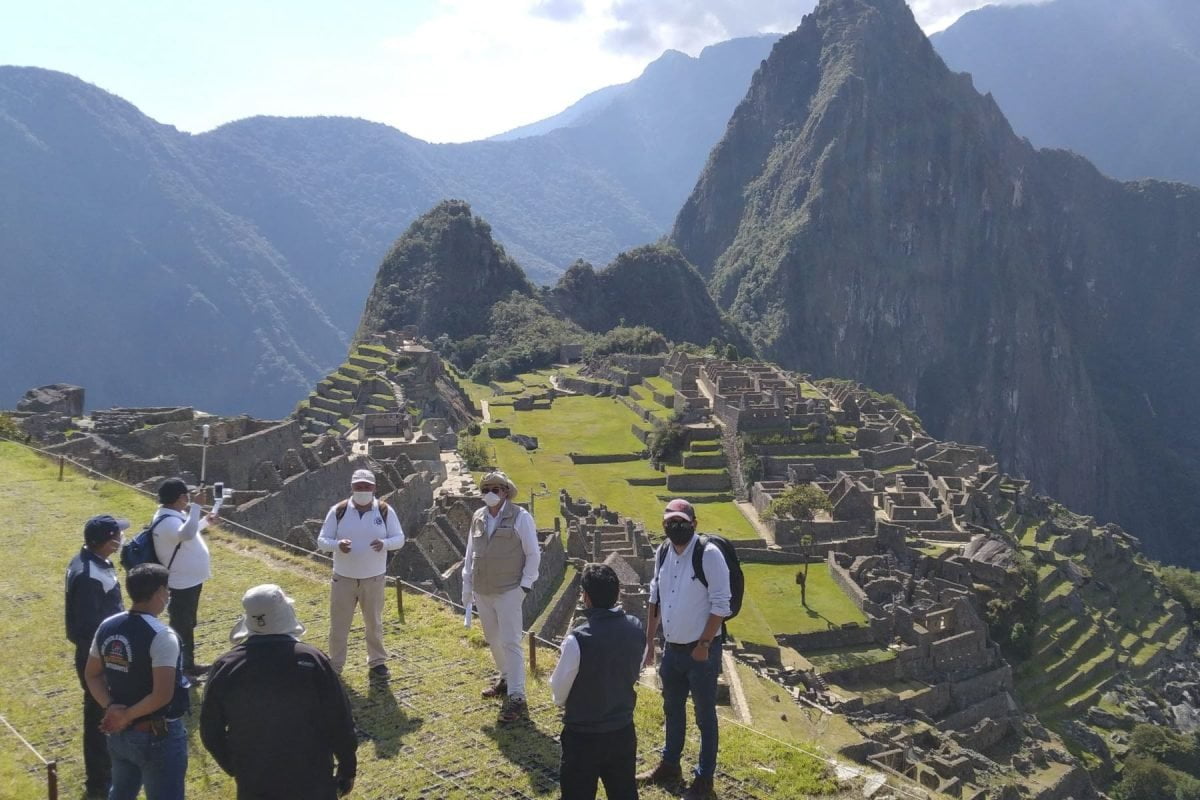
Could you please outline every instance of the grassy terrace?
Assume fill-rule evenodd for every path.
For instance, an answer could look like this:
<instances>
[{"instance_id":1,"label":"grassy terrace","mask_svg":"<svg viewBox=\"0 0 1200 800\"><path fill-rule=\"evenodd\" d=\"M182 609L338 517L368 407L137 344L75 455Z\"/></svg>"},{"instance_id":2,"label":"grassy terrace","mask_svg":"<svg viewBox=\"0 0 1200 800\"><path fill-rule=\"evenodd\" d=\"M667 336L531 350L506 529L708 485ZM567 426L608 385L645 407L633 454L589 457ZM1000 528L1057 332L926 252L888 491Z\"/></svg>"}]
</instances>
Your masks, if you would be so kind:
<instances>
[{"instance_id":1,"label":"grassy terrace","mask_svg":"<svg viewBox=\"0 0 1200 800\"><path fill-rule=\"evenodd\" d=\"M795 583L796 565L743 564L747 585L754 588L746 594L742 611L729 625L730 632L741 640L774 646L776 634L806 633L826 630L830 624L839 625L854 622L866 625L867 619L832 579L826 564L810 565L807 590L808 609L800 604L800 587Z\"/></svg>"},{"instance_id":2,"label":"grassy terrace","mask_svg":"<svg viewBox=\"0 0 1200 800\"><path fill-rule=\"evenodd\" d=\"M573 464L567 453L602 454L640 453L645 447L631 432L631 426L642 423L632 411L616 399L581 395L556 398L551 410L514 411L510 408L495 408L492 414L493 422L510 428L512 432L539 437L539 450L531 452L505 439L482 439L494 451L496 463L509 474L521 489L521 500L528 500L530 490L549 493L535 500L535 515L540 527L551 527L558 512L558 490L563 487L574 497L582 497L640 521L651 531L659 531L665 485L632 485L629 480L658 481L666 475L652 469L646 460L599 464ZM722 492L689 494L698 505L701 529L739 539L758 539L757 532L732 502L703 503L705 496L718 497Z\"/></svg>"},{"instance_id":3,"label":"grassy terrace","mask_svg":"<svg viewBox=\"0 0 1200 800\"><path fill-rule=\"evenodd\" d=\"M538 437L539 450L530 452L508 440L482 437L499 467L507 471L520 488L522 501L528 501L530 489L538 493L534 510L539 527L552 527L558 512L558 489L565 488L570 494L607 507L641 522L651 531L658 531L667 490L665 484L666 472L655 471L646 460L599 464L574 464L567 454L610 455L642 453L646 447L632 432L633 426L646 430L651 426L617 398L583 395L558 397L550 410L515 411L509 397L492 398L488 387L463 381L469 395L489 400L492 425L506 426L513 432ZM736 539L758 539L757 532L725 492L697 492L686 495L697 505L701 529ZM534 389L552 373L548 370L517 376L523 385ZM638 403L667 419L671 415L644 390ZM725 469L685 469L680 466L667 466L671 474L721 474ZM698 453L719 452L720 443L696 443L692 451Z\"/></svg>"},{"instance_id":4,"label":"grassy terrace","mask_svg":"<svg viewBox=\"0 0 1200 800\"><path fill-rule=\"evenodd\" d=\"M368 686L361 630L353 631L346 677L360 737L358 778L354 798L556 798L559 716L550 703L545 671L554 661L550 650L539 654L542 670L530 682L531 723L499 731L494 724L497 705L479 699L477 691L490 674L490 660L477 625L466 633L459 615L422 596L407 595L405 620L398 621L393 593L389 592L384 636L395 678L389 684ZM11 609L0 622L0 643L8 653L21 653L28 667L0 673L0 711L46 758L59 760L61 796L75 798L83 792L78 738L80 695L69 646L62 634L61 574L77 548L84 519L103 511L145 521L154 509L150 499L129 489L68 471L59 483L56 466L13 444L0 441L0 512L5 520L0 539L9 552L20 552L20 568L4 572L0 585ZM216 530L210 537L215 576L206 585L197 632L197 650L206 662L226 649L228 632L240 612L240 596L247 587L262 582L280 583L295 597L298 615L310 628L306 639L323 647L328 599L328 566ZM722 721L722 753L717 788L721 797L772 798L826 795L837 791L825 764L730 723ZM40 764L5 730L0 728L0 797L33 798L46 796ZM187 796L216 800L234 797L233 785L208 756L192 730ZM641 688L636 720L641 740L640 767L656 759L661 739L661 706L656 692ZM787 726L775 725L770 734L812 748ZM684 761L693 764L697 747L691 727ZM649 789L641 796L654 800L672 795ZM43 505L55 508L54 519L48 522Z\"/></svg>"}]
</instances>

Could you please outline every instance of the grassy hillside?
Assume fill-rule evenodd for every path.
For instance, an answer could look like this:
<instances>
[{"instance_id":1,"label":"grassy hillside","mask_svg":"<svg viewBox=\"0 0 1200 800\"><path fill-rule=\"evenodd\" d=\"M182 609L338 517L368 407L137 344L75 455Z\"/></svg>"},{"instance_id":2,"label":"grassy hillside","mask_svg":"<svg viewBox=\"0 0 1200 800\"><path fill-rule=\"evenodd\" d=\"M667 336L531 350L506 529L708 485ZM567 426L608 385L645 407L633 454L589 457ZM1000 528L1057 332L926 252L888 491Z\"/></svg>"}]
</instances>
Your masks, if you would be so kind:
<instances>
[{"instance_id":1,"label":"grassy hillside","mask_svg":"<svg viewBox=\"0 0 1200 800\"><path fill-rule=\"evenodd\" d=\"M479 699L477 691L491 671L478 625L465 634L459 616L434 601L407 594L403 623L397 620L394 596L389 595L384 636L395 678L386 689L368 686L361 632L353 634L346 678L360 734L360 777L353 796L446 798L557 797L558 716L549 699L544 672L531 680L531 725L498 731L494 725L496 706ZM68 471L60 484L56 466L17 446L0 440L0 546L18 557L0 578L0 591L9 601L9 612L0 621L0 645L8 654L22 654L23 668L0 671L0 712L48 759L59 759L63 797L74 797L83 785L79 756L79 691L72 665L71 650L62 633L61 574L80 541L83 521L94 513L107 512L145 521L153 510L153 501L131 489ZM326 630L328 567L217 530L211 536L215 577L206 585L196 635L199 656L207 662L226 648L226 636L239 615L241 593L254 583L277 582L295 597L298 615L310 630L305 639L323 647ZM724 797L792 797L836 791L824 764L781 743L723 722L720 792ZM6 730L0 729L0 797L39 798L43 779L39 764ZM233 797L233 786L206 754L192 731L188 796L217 800ZM661 707L656 693L643 689L636 718L642 742L642 762L652 759L661 740ZM553 664L552 652L544 651L540 662L544 670ZM684 758L694 758L697 744L690 741ZM644 798L667 797L661 792L644 792Z\"/></svg>"}]
</instances>

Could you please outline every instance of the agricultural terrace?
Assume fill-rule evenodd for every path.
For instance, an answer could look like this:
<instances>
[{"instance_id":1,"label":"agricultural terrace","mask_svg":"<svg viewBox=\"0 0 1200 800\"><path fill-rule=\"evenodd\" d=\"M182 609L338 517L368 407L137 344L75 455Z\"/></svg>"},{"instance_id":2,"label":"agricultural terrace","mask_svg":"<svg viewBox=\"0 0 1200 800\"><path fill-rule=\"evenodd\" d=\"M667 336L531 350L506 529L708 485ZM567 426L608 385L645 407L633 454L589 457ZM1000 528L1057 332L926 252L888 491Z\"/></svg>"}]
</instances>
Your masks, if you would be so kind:
<instances>
[{"instance_id":1,"label":"agricultural terrace","mask_svg":"<svg viewBox=\"0 0 1200 800\"><path fill-rule=\"evenodd\" d=\"M637 457L646 447L631 431L636 426L649 429L649 424L619 398L583 395L557 397L549 409L513 410L510 396L483 396L489 407L491 421L484 429L500 424L515 433L537 437L539 448L532 452L506 439L482 438L497 466L509 474L520 489L520 501L527 502L534 491L534 511L539 527L550 528L558 512L558 491L565 488L574 498L582 497L641 522L651 533L659 530L663 504L673 496L666 488L666 474L718 474L726 471L722 468L691 469L667 464L666 472L654 471L648 460ZM686 497L696 504L701 530L737 539L757 539L758 533L733 502L729 492L687 492ZM574 464L568 454L623 456L632 460L593 464ZM708 453L715 444L696 442L688 453ZM526 389L534 388L540 375L520 376ZM653 412L654 400L644 397L635 403ZM465 384L472 396L482 395L479 385Z\"/></svg>"},{"instance_id":2,"label":"agricultural terrace","mask_svg":"<svg viewBox=\"0 0 1200 800\"><path fill-rule=\"evenodd\" d=\"M795 576L800 567L796 565L743 564L748 589L740 615L728 623L729 631L740 640L776 647L775 635L806 633L827 630L830 625L839 626L849 623L867 624L866 617L833 580L825 563L810 565L807 580L807 608L801 604L800 588L796 583Z\"/></svg>"},{"instance_id":3,"label":"agricultural terrace","mask_svg":"<svg viewBox=\"0 0 1200 800\"><path fill-rule=\"evenodd\" d=\"M481 699L477 690L491 676L491 664L478 625L464 631L460 614L420 595L406 594L404 619L399 620L393 592L388 592L384 635L394 677L388 684L368 683L361 630L353 631L346 680L360 737L358 778L354 798L557 798L559 715L551 703L545 677L554 660L552 649L541 650L540 670L529 683L531 722L502 730L495 727L496 705ZM26 667L0 672L0 712L45 758L58 760L61 797L82 795L80 689L73 668L72 649L62 632L62 573L80 545L83 522L99 511L147 521L156 505L150 498L132 489L67 470L61 483L55 465L14 444L0 441L0 546L20 556L20 568L4 571L0 587L11 608L0 622L0 645L6 653L19 654ZM215 576L206 584L196 636L199 654L207 661L228 648L227 635L240 614L240 598L247 587L264 582L280 583L295 599L298 617L308 626L307 641L325 645L329 565L216 530L209 536ZM791 798L837 791L825 763L725 720L722 724L722 758L716 789L723 798ZM0 797L45 798L43 765L6 729L0 728ZM234 786L202 748L194 728L199 715L189 717L191 731L187 795L212 800L234 797ZM636 718L641 740L640 768L656 760L663 727L658 693L642 688ZM685 748L685 759L694 759L698 745L693 736ZM650 800L672 796L651 788L641 795ZM771 734L782 738L791 730L775 725ZM200 705L201 688L192 693L193 707ZM758 695L771 690L760 683L753 687ZM55 508L53 519L46 518L45 507Z\"/></svg>"}]
</instances>

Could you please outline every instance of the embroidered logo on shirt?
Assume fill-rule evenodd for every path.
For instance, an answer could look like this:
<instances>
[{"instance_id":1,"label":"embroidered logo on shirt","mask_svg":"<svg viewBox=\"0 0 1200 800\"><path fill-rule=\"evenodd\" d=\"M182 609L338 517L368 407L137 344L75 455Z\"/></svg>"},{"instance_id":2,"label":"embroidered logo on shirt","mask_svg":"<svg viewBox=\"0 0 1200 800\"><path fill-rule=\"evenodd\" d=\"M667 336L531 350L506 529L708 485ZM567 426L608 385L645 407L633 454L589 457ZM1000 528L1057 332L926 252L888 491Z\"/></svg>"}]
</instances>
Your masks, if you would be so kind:
<instances>
[{"instance_id":1,"label":"embroidered logo on shirt","mask_svg":"<svg viewBox=\"0 0 1200 800\"><path fill-rule=\"evenodd\" d=\"M383 521L382 517L377 516L374 521L374 524L379 526L383 525Z\"/></svg>"},{"instance_id":2,"label":"embroidered logo on shirt","mask_svg":"<svg viewBox=\"0 0 1200 800\"><path fill-rule=\"evenodd\" d=\"M127 638L118 634L106 639L100 649L105 668L121 672L129 672L131 656L131 648Z\"/></svg>"}]
</instances>

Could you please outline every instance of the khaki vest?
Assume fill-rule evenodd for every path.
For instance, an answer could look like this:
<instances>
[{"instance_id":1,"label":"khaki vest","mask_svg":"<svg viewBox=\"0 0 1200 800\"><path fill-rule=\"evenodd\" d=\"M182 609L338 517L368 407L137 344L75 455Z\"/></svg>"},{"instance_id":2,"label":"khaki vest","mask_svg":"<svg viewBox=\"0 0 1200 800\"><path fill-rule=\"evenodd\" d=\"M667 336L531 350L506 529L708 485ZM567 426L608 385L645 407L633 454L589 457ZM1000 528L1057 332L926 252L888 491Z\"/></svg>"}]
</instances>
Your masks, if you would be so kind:
<instances>
[{"instance_id":1,"label":"khaki vest","mask_svg":"<svg viewBox=\"0 0 1200 800\"><path fill-rule=\"evenodd\" d=\"M472 519L470 531L474 558L472 580L472 587L475 592L486 595L497 595L516 588L520 585L525 563L524 551L515 524L520 508L509 501L500 513L497 525L491 537L487 535L486 516L489 512L486 507L477 510Z\"/></svg>"}]
</instances>

